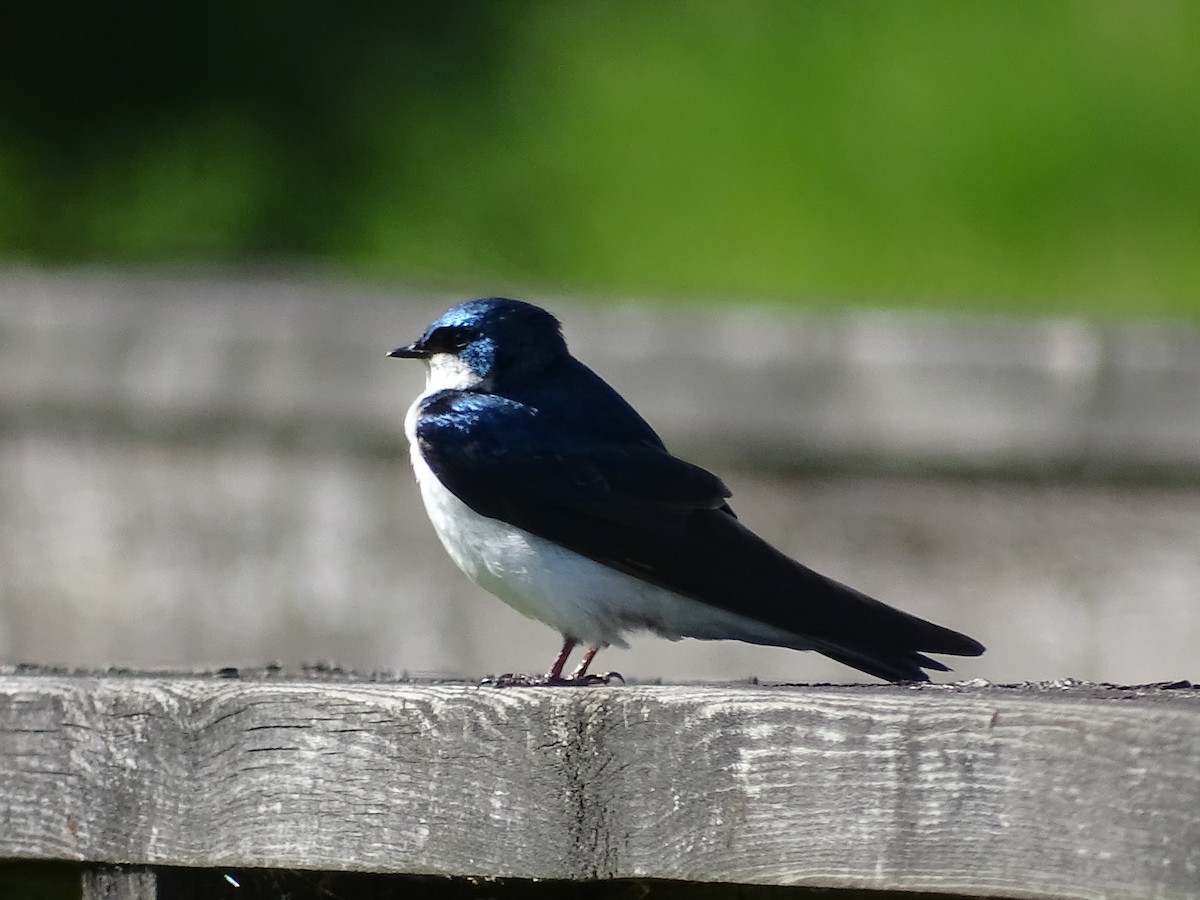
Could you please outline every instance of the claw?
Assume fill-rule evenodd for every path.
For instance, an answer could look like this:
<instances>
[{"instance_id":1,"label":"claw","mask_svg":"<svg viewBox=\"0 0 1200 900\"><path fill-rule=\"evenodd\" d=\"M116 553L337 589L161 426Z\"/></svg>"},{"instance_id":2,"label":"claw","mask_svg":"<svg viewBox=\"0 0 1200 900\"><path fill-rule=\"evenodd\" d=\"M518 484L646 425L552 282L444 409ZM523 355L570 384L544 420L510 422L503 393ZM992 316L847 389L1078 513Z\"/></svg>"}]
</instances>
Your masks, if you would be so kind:
<instances>
[{"instance_id":1,"label":"claw","mask_svg":"<svg viewBox=\"0 0 1200 900\"><path fill-rule=\"evenodd\" d=\"M563 645L549 672L544 675L532 675L508 673L485 677L480 685L498 687L529 686L554 686L573 687L609 685L615 678L625 685L625 680L620 673L588 674L587 670L600 648L596 647L589 648L576 668L568 677L561 674L568 658L578 642L573 638L565 637Z\"/></svg>"},{"instance_id":2,"label":"claw","mask_svg":"<svg viewBox=\"0 0 1200 900\"><path fill-rule=\"evenodd\" d=\"M627 683L624 678L619 672L611 671L600 674L594 674L585 676L589 681L589 683L607 685L611 684L614 679L618 680L623 685Z\"/></svg>"}]
</instances>

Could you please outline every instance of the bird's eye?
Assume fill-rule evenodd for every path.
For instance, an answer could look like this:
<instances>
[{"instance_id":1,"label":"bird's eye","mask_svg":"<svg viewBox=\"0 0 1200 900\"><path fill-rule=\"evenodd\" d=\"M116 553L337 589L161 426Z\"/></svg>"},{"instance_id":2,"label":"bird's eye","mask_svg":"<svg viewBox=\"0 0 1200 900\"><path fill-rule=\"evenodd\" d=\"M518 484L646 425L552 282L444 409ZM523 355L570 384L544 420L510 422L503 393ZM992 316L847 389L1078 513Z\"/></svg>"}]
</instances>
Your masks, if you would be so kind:
<instances>
[{"instance_id":1,"label":"bird's eye","mask_svg":"<svg viewBox=\"0 0 1200 900\"><path fill-rule=\"evenodd\" d=\"M475 340L477 334L473 329L460 326L444 326L435 330L426 343L427 348L432 352L455 353L463 349Z\"/></svg>"}]
</instances>

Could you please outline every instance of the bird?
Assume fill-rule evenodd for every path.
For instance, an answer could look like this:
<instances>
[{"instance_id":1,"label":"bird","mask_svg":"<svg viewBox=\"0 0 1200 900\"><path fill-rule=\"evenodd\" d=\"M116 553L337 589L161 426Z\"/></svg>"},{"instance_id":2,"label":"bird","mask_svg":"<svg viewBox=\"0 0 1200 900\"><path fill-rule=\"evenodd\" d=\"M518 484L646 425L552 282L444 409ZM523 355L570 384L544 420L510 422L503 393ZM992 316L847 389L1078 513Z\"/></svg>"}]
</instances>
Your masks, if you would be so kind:
<instances>
[{"instance_id":1,"label":"bird","mask_svg":"<svg viewBox=\"0 0 1200 900\"><path fill-rule=\"evenodd\" d=\"M864 673L892 682L929 681L926 670L951 671L927 653L977 657L985 648L975 639L904 612L809 568L780 551L743 524L728 502L732 492L718 476L671 453L657 433L612 386L570 353L558 318L535 304L500 296L456 304L431 323L415 342L390 350L389 357L423 361L427 383L404 417L411 461L427 515L450 558L471 580L524 615L547 624L562 636L561 650L545 675L505 675L497 684L580 685L607 683L618 673L589 673L596 654L607 646L628 647L626 635L645 631L669 639L731 640L817 652ZM563 674L572 652L581 645L585 651L577 667Z\"/></svg>"}]
</instances>

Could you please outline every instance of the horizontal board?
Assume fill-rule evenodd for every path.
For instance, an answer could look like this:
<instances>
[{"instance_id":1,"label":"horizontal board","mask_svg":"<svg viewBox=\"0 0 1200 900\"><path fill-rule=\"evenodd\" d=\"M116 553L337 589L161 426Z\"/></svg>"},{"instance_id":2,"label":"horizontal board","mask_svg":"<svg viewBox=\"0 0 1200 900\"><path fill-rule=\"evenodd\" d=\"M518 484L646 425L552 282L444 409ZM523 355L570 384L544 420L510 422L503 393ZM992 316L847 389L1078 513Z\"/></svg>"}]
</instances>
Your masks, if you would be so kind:
<instances>
[{"instance_id":1,"label":"horizontal board","mask_svg":"<svg viewBox=\"0 0 1200 900\"><path fill-rule=\"evenodd\" d=\"M1183 897L1200 895L1200 692L1194 689L1106 689L1087 686L623 686L570 690L338 678L226 677L10 672L0 676L0 856L164 865L294 868L532 878L649 878L1037 897Z\"/></svg>"},{"instance_id":2,"label":"horizontal board","mask_svg":"<svg viewBox=\"0 0 1200 900\"><path fill-rule=\"evenodd\" d=\"M1169 323L1114 324L861 311L829 316L788 309L709 304L684 307L581 304L550 296L527 296L558 314L576 353L628 396L674 448L711 459L774 466L1025 472L1195 472L1200 465L1200 329ZM386 350L415 338L430 320L458 298L309 278L151 277L119 272L0 271L0 428L79 429L95 434L131 434L190 443L253 439L285 447L337 447L382 454L402 453L401 417L421 381L419 367L385 359Z\"/></svg>"}]
</instances>

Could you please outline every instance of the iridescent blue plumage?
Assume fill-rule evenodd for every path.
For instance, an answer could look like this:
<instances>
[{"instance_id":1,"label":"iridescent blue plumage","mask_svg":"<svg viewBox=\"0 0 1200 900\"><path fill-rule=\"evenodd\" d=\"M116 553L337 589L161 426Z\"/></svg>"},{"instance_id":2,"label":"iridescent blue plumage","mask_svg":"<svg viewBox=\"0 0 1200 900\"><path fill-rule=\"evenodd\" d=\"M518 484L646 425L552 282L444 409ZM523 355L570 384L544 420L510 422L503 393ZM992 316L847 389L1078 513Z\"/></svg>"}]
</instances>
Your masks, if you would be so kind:
<instances>
[{"instance_id":1,"label":"iridescent blue plumage","mask_svg":"<svg viewBox=\"0 0 1200 900\"><path fill-rule=\"evenodd\" d=\"M671 455L651 427L611 387L569 353L555 317L534 305L491 297L455 306L430 326L419 340L392 355L424 359L430 366L430 387L409 412L408 429L423 497L443 543L466 573L515 607L560 629L567 644L551 674L556 677L576 640L591 645L583 670L598 647L621 642L622 631L644 629L669 637L727 638L817 651L864 671L890 680L926 680L923 668L946 670L924 652L976 655L984 649L975 640L895 609L809 569L774 549L738 521L725 501L730 492L717 476Z\"/></svg>"}]
</instances>

